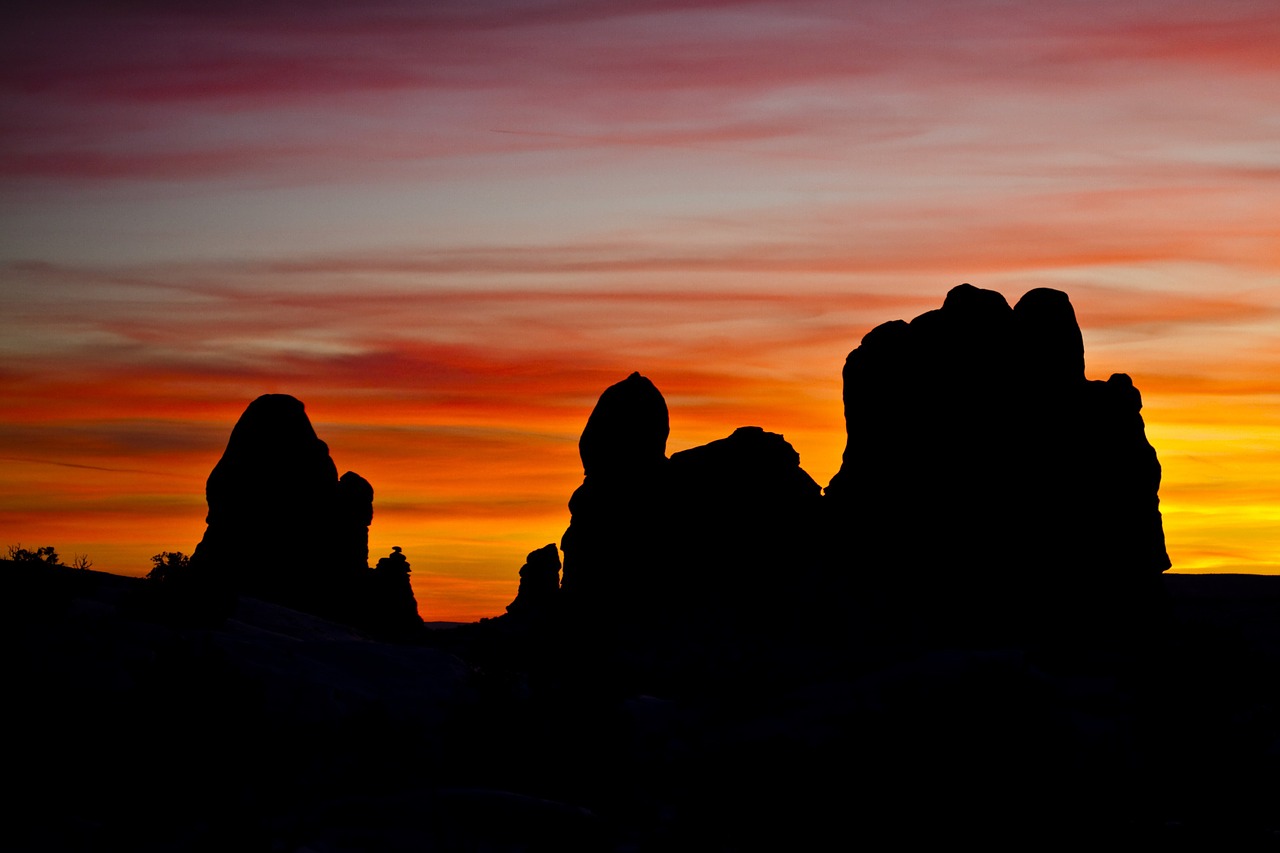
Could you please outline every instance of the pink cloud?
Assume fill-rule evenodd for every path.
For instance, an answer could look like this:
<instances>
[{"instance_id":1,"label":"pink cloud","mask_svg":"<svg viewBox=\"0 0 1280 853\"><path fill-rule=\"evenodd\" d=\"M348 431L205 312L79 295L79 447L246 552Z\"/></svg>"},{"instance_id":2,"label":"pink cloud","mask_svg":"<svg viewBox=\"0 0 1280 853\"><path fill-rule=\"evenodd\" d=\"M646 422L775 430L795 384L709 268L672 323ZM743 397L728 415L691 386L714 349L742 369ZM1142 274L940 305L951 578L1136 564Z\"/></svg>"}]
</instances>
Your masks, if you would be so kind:
<instances>
[{"instance_id":1,"label":"pink cloud","mask_svg":"<svg viewBox=\"0 0 1280 853\"><path fill-rule=\"evenodd\" d=\"M300 180L377 172L374 163L548 147L732 147L778 156L842 159L849 145L870 139L925 140L937 128L965 122L999 92L1058 92L1062 86L1109 92L1146 77L1133 70L1094 75L1110 61L1156 62L1223 76L1274 67L1275 16L1264 6L1238 4L1188 16L1161 3L1112 10L1105 4L1075 4L1046 13L973 3L933 4L902 10L836 4L656 3L638 4L382 4L354 7L271 4L271 9L187 9L134 4L122 11L29 12L11 33L0 66L6 119L0 134L11 154L5 174L89 180L126 177L166 180L284 172ZM237 115L271 131L272 145L232 128ZM982 89L956 94L978 80Z\"/></svg>"}]
</instances>

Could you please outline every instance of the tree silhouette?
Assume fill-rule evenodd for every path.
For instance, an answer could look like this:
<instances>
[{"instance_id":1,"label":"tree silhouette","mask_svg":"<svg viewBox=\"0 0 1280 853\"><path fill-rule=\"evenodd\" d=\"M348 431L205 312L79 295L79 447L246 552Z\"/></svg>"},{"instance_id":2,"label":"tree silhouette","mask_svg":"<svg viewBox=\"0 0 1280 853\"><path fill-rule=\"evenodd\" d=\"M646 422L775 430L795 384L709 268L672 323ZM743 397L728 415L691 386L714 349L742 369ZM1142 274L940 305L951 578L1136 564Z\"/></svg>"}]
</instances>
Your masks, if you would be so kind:
<instances>
[{"instance_id":1,"label":"tree silhouette","mask_svg":"<svg viewBox=\"0 0 1280 853\"><path fill-rule=\"evenodd\" d=\"M171 552L164 551L151 557L153 567L146 576L148 580L158 583L172 582L175 578L183 576L188 572L190 564L190 557L180 551Z\"/></svg>"},{"instance_id":2,"label":"tree silhouette","mask_svg":"<svg viewBox=\"0 0 1280 853\"><path fill-rule=\"evenodd\" d=\"M24 548L18 543L7 547L8 559L14 562L29 563L43 563L49 565L60 565L58 556L53 546L44 546L33 549Z\"/></svg>"}]
</instances>

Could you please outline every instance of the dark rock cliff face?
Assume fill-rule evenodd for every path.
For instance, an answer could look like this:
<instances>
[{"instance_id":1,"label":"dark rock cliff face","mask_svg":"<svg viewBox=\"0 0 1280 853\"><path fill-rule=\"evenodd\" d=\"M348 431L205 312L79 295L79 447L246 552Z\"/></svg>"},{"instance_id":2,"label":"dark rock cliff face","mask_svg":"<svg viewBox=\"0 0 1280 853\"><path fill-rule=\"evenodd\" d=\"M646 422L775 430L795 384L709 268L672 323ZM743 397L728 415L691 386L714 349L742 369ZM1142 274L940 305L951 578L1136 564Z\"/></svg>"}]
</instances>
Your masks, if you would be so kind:
<instances>
[{"instance_id":1,"label":"dark rock cliff face","mask_svg":"<svg viewBox=\"0 0 1280 853\"><path fill-rule=\"evenodd\" d=\"M192 555L191 569L241 593L376 630L386 627L381 615L395 612L398 622L420 621L407 581L393 586L375 581L368 565L368 528L373 516L373 487L353 471L339 478L326 444L317 437L301 401L288 395L270 394L252 401L233 429L226 450L207 480L206 495L209 507L206 533ZM401 600L398 604L382 601L390 596Z\"/></svg>"},{"instance_id":2,"label":"dark rock cliff face","mask_svg":"<svg viewBox=\"0 0 1280 853\"><path fill-rule=\"evenodd\" d=\"M1012 310L1000 294L963 284L949 292L940 310L875 327L849 356L844 369L844 404L848 441L841 468L825 492L836 531L836 565L857 574L864 589L894 597L909 594L925 607L921 617L945 625L950 610L974 622L1040 618L1037 609L1067 586L1090 585L1075 601L1133 598L1147 580L1168 568L1157 496L1161 468L1143 430L1140 396L1127 376L1118 373L1105 382L1085 379L1082 336L1066 293L1045 289L1029 291Z\"/></svg>"}]
</instances>

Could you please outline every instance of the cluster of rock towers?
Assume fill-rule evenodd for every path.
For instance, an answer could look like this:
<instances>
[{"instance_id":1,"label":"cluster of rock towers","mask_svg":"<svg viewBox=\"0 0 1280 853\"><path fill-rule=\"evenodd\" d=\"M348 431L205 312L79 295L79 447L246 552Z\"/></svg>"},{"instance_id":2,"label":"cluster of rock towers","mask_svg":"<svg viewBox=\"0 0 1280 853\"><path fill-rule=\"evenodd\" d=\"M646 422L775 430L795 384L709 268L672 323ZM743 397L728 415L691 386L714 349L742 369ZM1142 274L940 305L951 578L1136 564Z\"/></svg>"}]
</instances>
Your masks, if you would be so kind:
<instances>
[{"instance_id":1,"label":"cluster of rock towers","mask_svg":"<svg viewBox=\"0 0 1280 853\"><path fill-rule=\"evenodd\" d=\"M571 613L608 613L611 624L678 623L683 615L790 621L851 615L925 627L926 632L976 635L1113 617L1123 620L1154 593L1156 578L1169 566L1158 503L1160 466L1145 434L1139 393L1124 373L1099 382L1085 379L1082 335L1067 294L1046 288L1029 291L1012 309L1001 294L965 284L950 291L940 309L875 327L849 356L843 371L847 443L840 470L824 491L800 466L798 453L779 435L747 426L716 442L667 456L668 415L663 396L638 372L604 391L579 440L585 479L570 501L572 521L562 540L564 563L557 603ZM555 548L532 553L522 575L535 574L538 606L555 601ZM529 609L535 584L523 582L511 613Z\"/></svg>"},{"instance_id":2,"label":"cluster of rock towers","mask_svg":"<svg viewBox=\"0 0 1280 853\"><path fill-rule=\"evenodd\" d=\"M603 391L578 443L585 477L569 502L572 518L558 551L553 543L530 553L507 618L562 617L595 627L804 620L838 616L851 608L899 621L917 619L949 630L962 623L989 626L1079 616L1078 608L1130 607L1168 566L1158 502L1160 466L1145 434L1139 393L1123 373L1098 382L1085 379L1082 336L1067 294L1047 289L1030 290L1012 309L1000 294L965 284L950 291L940 309L875 327L849 355L843 371L847 443L840 470L824 491L800 466L800 456L782 436L750 425L703 446L667 456L668 409L655 385L637 372ZM233 430L226 452L208 479L208 529L192 560L247 593L354 623L403 629L419 621L401 554L368 567L368 529L374 490L359 474L338 472L296 398L269 394L253 402Z\"/></svg>"}]
</instances>

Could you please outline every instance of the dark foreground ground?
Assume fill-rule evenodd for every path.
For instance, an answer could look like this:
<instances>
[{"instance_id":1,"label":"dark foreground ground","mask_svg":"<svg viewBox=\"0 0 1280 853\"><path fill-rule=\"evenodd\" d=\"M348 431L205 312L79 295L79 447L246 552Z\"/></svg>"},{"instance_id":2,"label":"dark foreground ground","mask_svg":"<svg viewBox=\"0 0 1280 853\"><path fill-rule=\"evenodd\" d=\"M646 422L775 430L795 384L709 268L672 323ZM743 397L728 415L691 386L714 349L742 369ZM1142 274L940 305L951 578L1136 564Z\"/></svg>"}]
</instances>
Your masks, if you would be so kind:
<instances>
[{"instance_id":1,"label":"dark foreground ground","mask_svg":"<svg viewBox=\"0 0 1280 853\"><path fill-rule=\"evenodd\" d=\"M784 641L745 654L728 647L705 688L631 689L605 656L578 655L573 666L550 665L558 635L529 638L498 621L451 629L437 626L415 645L374 642L338 625L255 600L241 598L232 617L212 628L168 618L137 603L143 581L93 572L0 564L6 587L3 647L7 781L0 847L13 850L252 851L595 851L886 848L971 842L1012 849L1126 843L1157 850L1280 849L1280 577L1166 575L1167 615L1157 632L1121 649L1098 643L1081 653L974 644L849 651Z\"/></svg>"}]
</instances>

